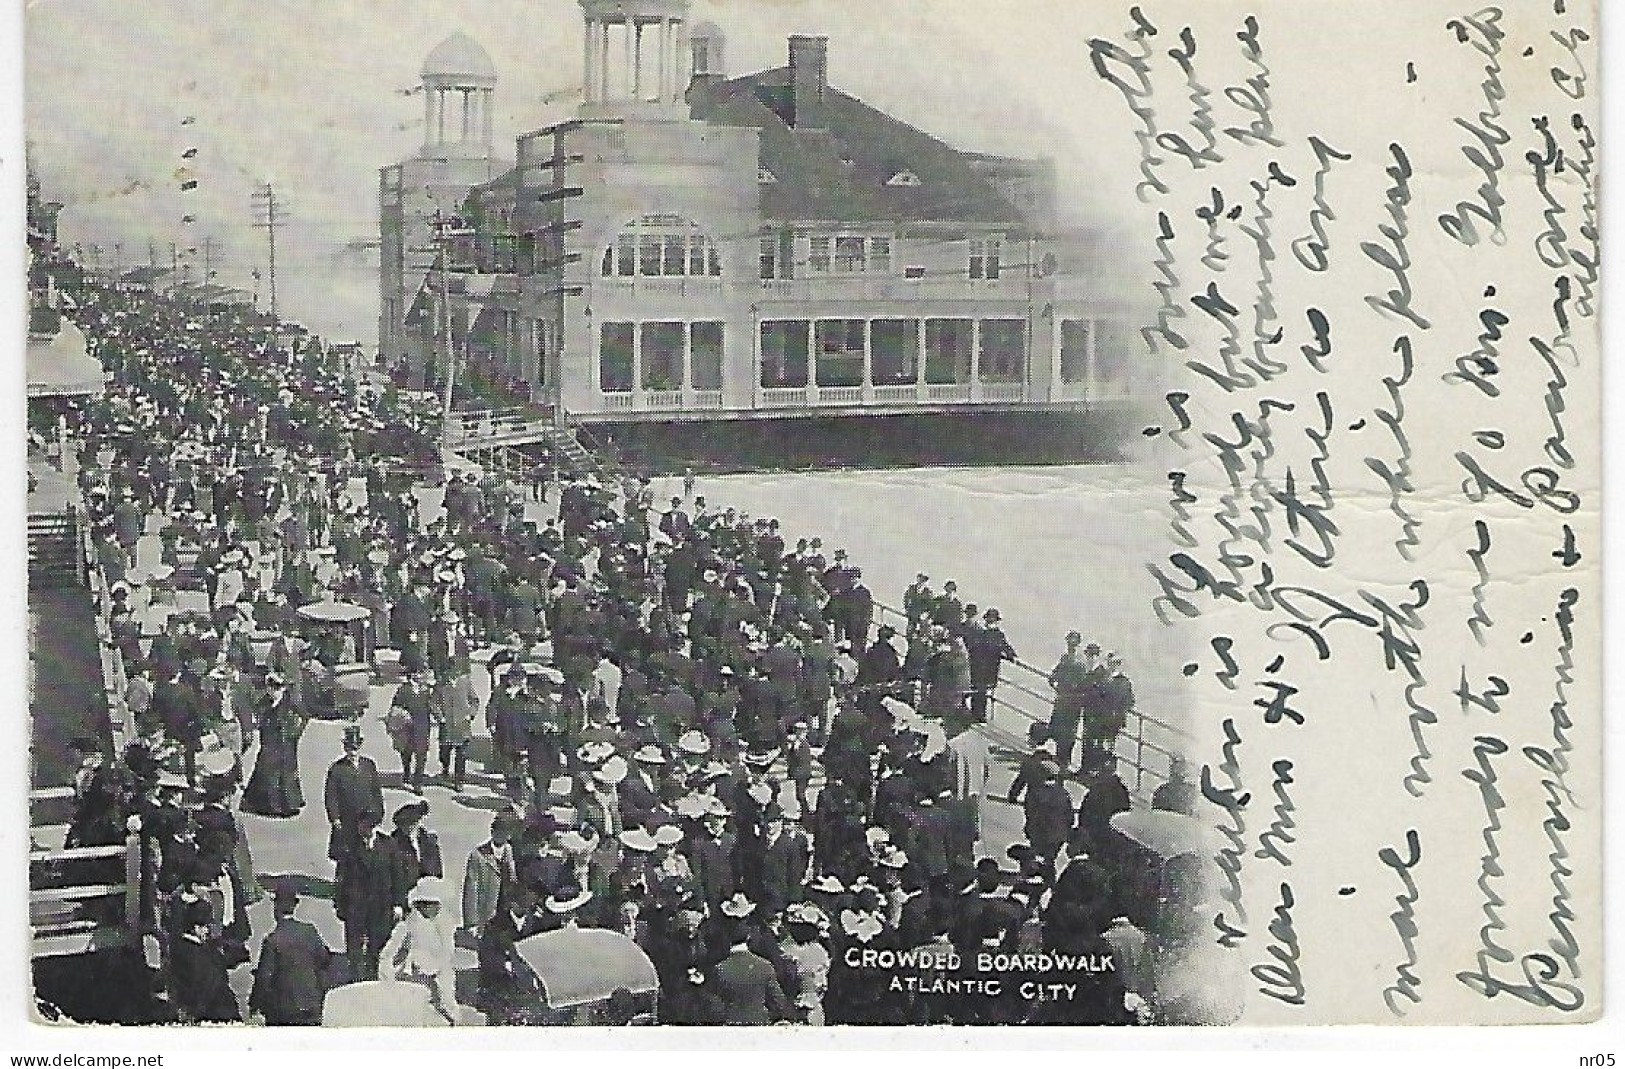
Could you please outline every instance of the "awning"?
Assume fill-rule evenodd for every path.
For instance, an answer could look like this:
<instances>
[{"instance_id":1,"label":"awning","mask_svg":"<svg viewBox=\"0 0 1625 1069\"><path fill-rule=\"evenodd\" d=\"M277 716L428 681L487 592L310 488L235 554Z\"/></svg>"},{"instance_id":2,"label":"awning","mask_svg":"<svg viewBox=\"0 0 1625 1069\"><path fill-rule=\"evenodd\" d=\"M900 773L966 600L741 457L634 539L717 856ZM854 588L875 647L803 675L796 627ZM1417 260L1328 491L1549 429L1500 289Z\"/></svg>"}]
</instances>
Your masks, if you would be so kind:
<instances>
[{"instance_id":1,"label":"awning","mask_svg":"<svg viewBox=\"0 0 1625 1069\"><path fill-rule=\"evenodd\" d=\"M84 334L68 320L63 320L59 331L49 339L29 338L26 349L27 397L100 395L104 387L105 375L101 363L88 354Z\"/></svg>"}]
</instances>

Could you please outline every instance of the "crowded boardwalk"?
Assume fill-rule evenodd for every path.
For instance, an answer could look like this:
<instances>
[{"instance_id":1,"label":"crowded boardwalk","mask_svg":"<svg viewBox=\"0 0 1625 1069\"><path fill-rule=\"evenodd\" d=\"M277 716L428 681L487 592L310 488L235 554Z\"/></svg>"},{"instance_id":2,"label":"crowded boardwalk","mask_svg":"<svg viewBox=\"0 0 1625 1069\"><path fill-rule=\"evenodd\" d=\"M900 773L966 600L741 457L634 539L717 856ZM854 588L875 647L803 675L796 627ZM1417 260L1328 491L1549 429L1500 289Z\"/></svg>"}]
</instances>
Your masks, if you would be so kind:
<instances>
[{"instance_id":1,"label":"crowded boardwalk","mask_svg":"<svg viewBox=\"0 0 1625 1069\"><path fill-rule=\"evenodd\" d=\"M332 360L317 338L289 346L250 320L191 312L164 299L84 286L72 314L110 378L104 394L74 407L60 464L93 522L94 584L117 670L111 738L80 738L68 848L132 844L136 933L152 995L125 1019L305 1024L613 1024L1195 1023L1213 1019L1188 874L1196 865L1196 790L1176 761L1126 744L1140 725L1130 682L1100 636L1057 635L1047 721L1014 719L998 691L1015 657L996 610L922 576L887 614L844 550L784 538L777 521L706 501L704 481L651 479L540 453L498 474L437 451L432 420L388 382Z\"/></svg>"}]
</instances>

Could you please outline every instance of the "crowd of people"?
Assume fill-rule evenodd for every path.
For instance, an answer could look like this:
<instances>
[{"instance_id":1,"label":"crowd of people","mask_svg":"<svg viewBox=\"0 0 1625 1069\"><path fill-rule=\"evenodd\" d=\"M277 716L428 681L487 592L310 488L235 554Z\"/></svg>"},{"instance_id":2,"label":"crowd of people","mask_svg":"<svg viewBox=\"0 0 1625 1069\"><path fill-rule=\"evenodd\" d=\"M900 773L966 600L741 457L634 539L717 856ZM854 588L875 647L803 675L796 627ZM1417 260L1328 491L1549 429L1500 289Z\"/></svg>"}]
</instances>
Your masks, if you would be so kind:
<instances>
[{"instance_id":1,"label":"crowd of people","mask_svg":"<svg viewBox=\"0 0 1625 1069\"><path fill-rule=\"evenodd\" d=\"M1075 633L1051 676L1056 701L1005 800L1023 807L1025 839L990 857L984 839L991 760L982 732L1013 649L996 610L964 603L953 582L934 592L924 574L906 593L904 633L881 621L860 567L815 539L787 542L777 520L709 506L693 485L658 507L648 478L571 469L544 456L517 480L451 469L437 510L420 491L438 459L407 397L328 362L318 341L285 347L247 320L207 319L161 299L87 288L74 313L112 382L73 419L113 639L126 671L131 738L113 755L86 739L70 845L118 842L133 828L143 855L143 922L165 949L157 985L180 1020L243 1020L226 978L251 957L247 906L271 891L277 921L260 946L247 1014L271 1024L320 1024L324 992L341 979L419 982L448 1023L467 1020L466 1002L492 1023L534 1022L545 999L520 949L527 937L573 927L615 930L637 943L659 974L658 1020L689 1024L1118 1023L1192 1020L1191 995L1172 966L1200 935L1179 890L1195 858L1154 858L1112 824L1132 804L1113 751L1134 699L1120 662ZM310 880L257 878L240 812L284 820L319 804L330 828L325 859L312 856L306 877L331 876L345 944L335 952L297 911ZM495 793L489 839L462 858L443 858L424 784ZM989 987L989 963L1041 955L1110 965L1078 971L1075 998L1033 1002ZM344 720L343 742L317 795L300 782L300 743L311 718ZM362 751L372 731L385 733L412 801L386 813L383 770ZM1196 795L1180 771L1158 793L1158 808L1190 813ZM638 1008L618 991L601 1019L637 1019ZM140 568L138 544L157 529L160 563ZM376 684L393 688L382 720L366 711ZM457 947L473 947L478 967L458 985ZM310 608L337 604L367 610L333 623ZM176 588L192 590L208 611L176 611ZM936 970L886 966L895 961L937 961Z\"/></svg>"}]
</instances>

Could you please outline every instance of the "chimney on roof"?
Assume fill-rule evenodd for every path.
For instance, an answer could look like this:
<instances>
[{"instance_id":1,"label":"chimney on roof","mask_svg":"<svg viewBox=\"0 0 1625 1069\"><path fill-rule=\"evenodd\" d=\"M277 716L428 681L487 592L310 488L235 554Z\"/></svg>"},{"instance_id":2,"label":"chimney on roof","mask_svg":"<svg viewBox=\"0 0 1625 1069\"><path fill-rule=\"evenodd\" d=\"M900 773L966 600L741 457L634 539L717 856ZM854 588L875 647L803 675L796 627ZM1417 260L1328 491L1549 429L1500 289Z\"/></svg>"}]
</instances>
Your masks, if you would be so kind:
<instances>
[{"instance_id":1,"label":"chimney on roof","mask_svg":"<svg viewBox=\"0 0 1625 1069\"><path fill-rule=\"evenodd\" d=\"M789 39L789 63L791 75L793 124L798 128L817 129L825 128L825 100L827 88L827 58L828 38L823 36L792 35Z\"/></svg>"}]
</instances>

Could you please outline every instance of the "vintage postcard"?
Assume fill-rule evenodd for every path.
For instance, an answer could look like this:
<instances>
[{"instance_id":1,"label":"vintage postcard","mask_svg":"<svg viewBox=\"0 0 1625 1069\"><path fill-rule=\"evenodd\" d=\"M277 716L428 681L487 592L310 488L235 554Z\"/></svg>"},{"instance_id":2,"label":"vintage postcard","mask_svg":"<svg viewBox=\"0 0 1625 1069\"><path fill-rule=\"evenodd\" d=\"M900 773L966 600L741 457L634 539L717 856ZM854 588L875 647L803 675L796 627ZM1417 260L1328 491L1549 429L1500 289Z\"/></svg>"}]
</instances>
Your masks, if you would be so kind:
<instances>
[{"instance_id":1,"label":"vintage postcard","mask_svg":"<svg viewBox=\"0 0 1625 1069\"><path fill-rule=\"evenodd\" d=\"M26 211L27 475L27 706L27 920L34 1033L69 1039L91 1025L281 1027L1581 1025L1603 1016L1599 19L1596 0L977 0L219 0L44 0L24 13Z\"/></svg>"}]
</instances>

